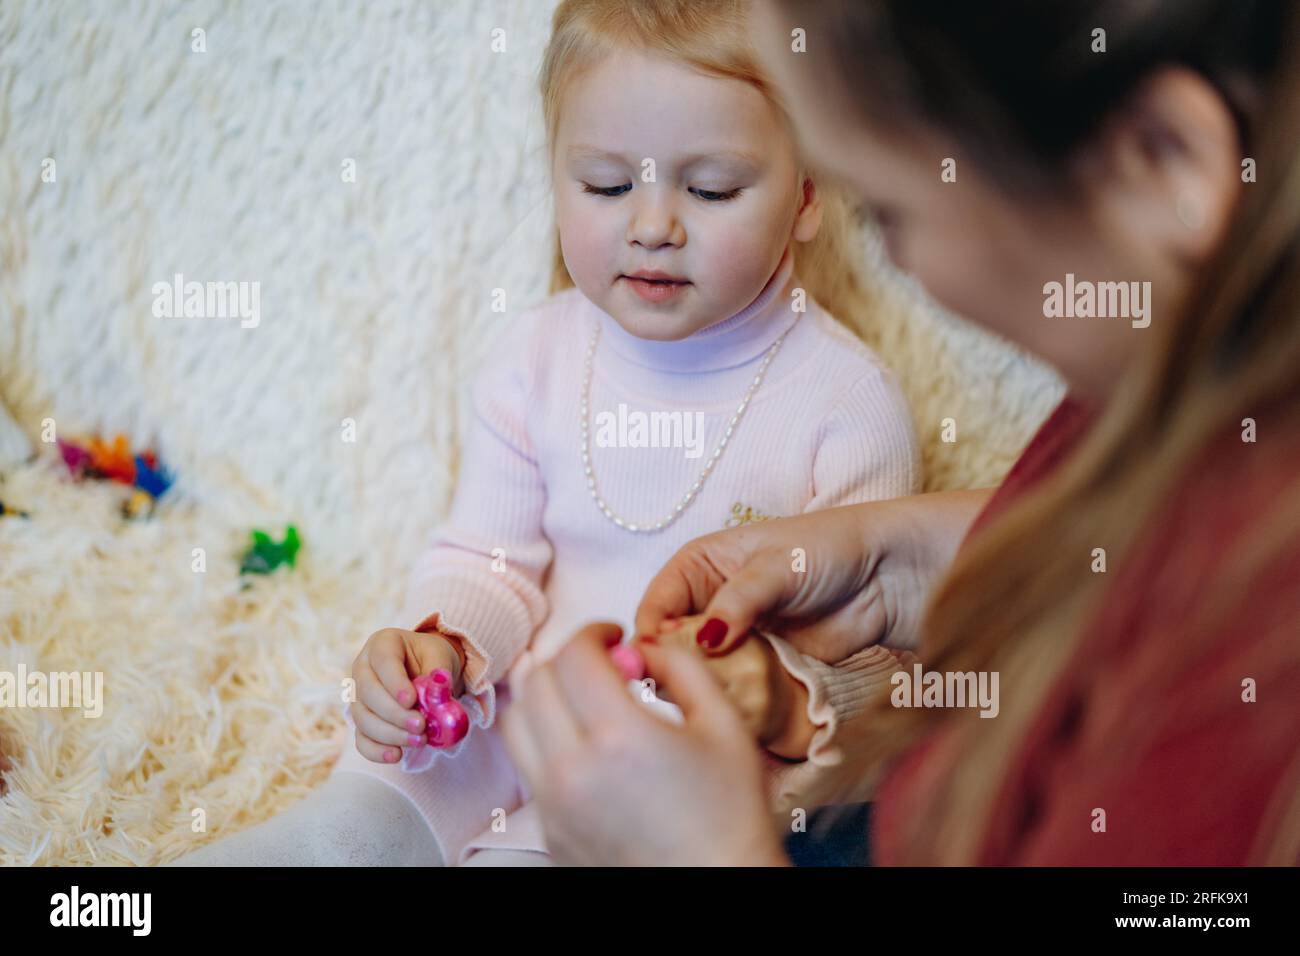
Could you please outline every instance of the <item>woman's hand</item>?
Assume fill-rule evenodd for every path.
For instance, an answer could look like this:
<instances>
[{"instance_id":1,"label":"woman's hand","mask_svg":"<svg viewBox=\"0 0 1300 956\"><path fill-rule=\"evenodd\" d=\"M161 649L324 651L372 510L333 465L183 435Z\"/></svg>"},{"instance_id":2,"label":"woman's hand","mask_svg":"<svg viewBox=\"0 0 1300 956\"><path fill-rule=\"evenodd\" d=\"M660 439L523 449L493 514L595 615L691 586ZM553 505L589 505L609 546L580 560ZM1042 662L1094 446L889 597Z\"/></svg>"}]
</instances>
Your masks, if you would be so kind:
<instances>
[{"instance_id":1,"label":"woman's hand","mask_svg":"<svg viewBox=\"0 0 1300 956\"><path fill-rule=\"evenodd\" d=\"M453 694L458 696L462 690L462 661L456 646L442 635L386 627L371 635L353 664L356 698L350 705L352 720L356 727L356 747L362 756L374 762L393 763L401 758L401 748L426 744L424 718L416 708L417 696L411 679L439 668L447 669L452 678Z\"/></svg>"},{"instance_id":2,"label":"woman's hand","mask_svg":"<svg viewBox=\"0 0 1300 956\"><path fill-rule=\"evenodd\" d=\"M970 524L992 493L988 490L928 494L817 511L795 517L767 520L693 539L680 549L650 583L636 614L637 633L657 635L669 620L696 612L721 620L727 629L722 639L705 647L707 654L724 654L755 625L781 634L801 651L833 664L876 642L903 649L916 649L924 606L935 583L946 572Z\"/></svg>"},{"instance_id":3,"label":"woman's hand","mask_svg":"<svg viewBox=\"0 0 1300 956\"><path fill-rule=\"evenodd\" d=\"M609 659L608 650L622 633L615 624L589 624L554 658L529 673L513 703L502 713L503 735L514 760L540 810L549 850L560 863L572 865L778 865L787 864L767 805L757 747L697 653L675 647L641 646L649 676L669 691L685 717L682 725L672 725L639 704Z\"/></svg>"},{"instance_id":4,"label":"woman's hand","mask_svg":"<svg viewBox=\"0 0 1300 956\"><path fill-rule=\"evenodd\" d=\"M665 628L657 637L649 636L640 639L636 645L639 649L647 642L685 648L702 659L753 738L762 746L778 756L798 760L805 758L816 729L807 716L809 692L802 682L785 670L772 644L760 635L752 633L735 644L728 654L703 656L698 634L706 618L697 615L678 619L676 628Z\"/></svg>"}]
</instances>

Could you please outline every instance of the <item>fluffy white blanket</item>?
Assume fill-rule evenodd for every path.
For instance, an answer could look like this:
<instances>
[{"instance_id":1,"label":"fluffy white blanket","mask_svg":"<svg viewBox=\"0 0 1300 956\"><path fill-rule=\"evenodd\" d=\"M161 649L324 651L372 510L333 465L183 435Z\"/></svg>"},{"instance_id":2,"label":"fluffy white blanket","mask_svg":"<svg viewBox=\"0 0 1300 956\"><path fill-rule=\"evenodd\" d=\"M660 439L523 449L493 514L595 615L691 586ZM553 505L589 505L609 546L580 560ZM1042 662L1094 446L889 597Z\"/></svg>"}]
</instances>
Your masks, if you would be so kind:
<instances>
[{"instance_id":1,"label":"fluffy white blanket","mask_svg":"<svg viewBox=\"0 0 1300 956\"><path fill-rule=\"evenodd\" d=\"M0 805L0 864L159 863L297 801L324 777L343 743L340 686L361 639L390 618L404 568L450 500L466 383L494 332L545 292L551 224L534 75L549 27L550 3L399 0L361 4L111 0L68 5L12 0L0 5L0 396L39 455L2 473L0 500L33 516L0 519L0 670L103 672L103 715L70 709L0 708L0 748L13 764ZM925 441L929 488L994 483L1060 393L1058 381L1011 349L950 319L872 260L887 293L872 340L901 376ZM51 421L61 437L125 431L136 447L156 445L180 479L153 520L129 523L117 515L123 487L67 481L47 438ZM260 323L154 316L152 285L184 277L260 282ZM294 521L306 541L297 569L239 587L237 560L253 525L280 531ZM492 289L506 289L508 314L491 312ZM958 442L940 442L940 421L958 422ZM505 30L506 52L491 52L493 28ZM193 571L196 548L205 549L206 572ZM355 421L356 442L344 442L344 419Z\"/></svg>"}]
</instances>

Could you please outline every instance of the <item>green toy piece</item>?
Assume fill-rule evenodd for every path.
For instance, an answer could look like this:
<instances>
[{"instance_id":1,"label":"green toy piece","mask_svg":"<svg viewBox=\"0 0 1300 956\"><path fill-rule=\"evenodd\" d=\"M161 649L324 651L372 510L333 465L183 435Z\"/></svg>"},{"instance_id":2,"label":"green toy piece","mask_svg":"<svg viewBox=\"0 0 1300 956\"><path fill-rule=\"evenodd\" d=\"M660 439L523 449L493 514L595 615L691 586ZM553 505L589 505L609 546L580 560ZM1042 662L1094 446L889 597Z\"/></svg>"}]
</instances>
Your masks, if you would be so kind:
<instances>
[{"instance_id":1,"label":"green toy piece","mask_svg":"<svg viewBox=\"0 0 1300 956\"><path fill-rule=\"evenodd\" d=\"M269 574L282 564L293 567L300 544L298 534L294 525L288 525L283 543L276 543L262 530L254 529L252 533L253 544L244 554L239 573Z\"/></svg>"}]
</instances>

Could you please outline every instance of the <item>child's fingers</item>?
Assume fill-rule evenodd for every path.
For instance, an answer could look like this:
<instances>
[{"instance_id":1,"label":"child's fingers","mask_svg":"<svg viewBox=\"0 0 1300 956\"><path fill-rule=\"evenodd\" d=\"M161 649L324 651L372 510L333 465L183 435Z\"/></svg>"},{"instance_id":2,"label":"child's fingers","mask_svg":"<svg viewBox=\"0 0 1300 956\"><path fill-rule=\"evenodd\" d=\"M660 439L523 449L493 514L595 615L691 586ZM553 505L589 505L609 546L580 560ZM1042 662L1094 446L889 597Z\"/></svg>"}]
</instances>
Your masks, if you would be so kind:
<instances>
[{"instance_id":1,"label":"child's fingers","mask_svg":"<svg viewBox=\"0 0 1300 956\"><path fill-rule=\"evenodd\" d=\"M352 719L358 730L377 743L383 745L418 746L424 743L425 739L419 730L409 729L394 725L380 718L367 708L361 700L353 701L351 709ZM411 718L411 720L418 720L422 723L422 718Z\"/></svg>"},{"instance_id":2,"label":"child's fingers","mask_svg":"<svg viewBox=\"0 0 1300 956\"><path fill-rule=\"evenodd\" d=\"M357 750L364 758L374 762L392 764L398 762L401 756L401 749L398 747L382 745L371 739L358 730L355 736Z\"/></svg>"},{"instance_id":3,"label":"child's fingers","mask_svg":"<svg viewBox=\"0 0 1300 956\"><path fill-rule=\"evenodd\" d=\"M397 703L404 707L413 707L416 701L416 693L407 672L406 662L408 650L405 633L399 629L388 628L375 633L370 642L369 663L378 680Z\"/></svg>"},{"instance_id":4,"label":"child's fingers","mask_svg":"<svg viewBox=\"0 0 1300 956\"><path fill-rule=\"evenodd\" d=\"M379 679L366 661L359 661L354 668L357 691L357 701L363 703L374 714L391 725L418 733L423 730L423 723L417 710L402 707L392 696ZM411 723L412 719L420 721L418 726Z\"/></svg>"},{"instance_id":5,"label":"child's fingers","mask_svg":"<svg viewBox=\"0 0 1300 956\"><path fill-rule=\"evenodd\" d=\"M698 653L676 647L660 647L652 645L642 648L648 674L662 687L668 690L673 700L682 711L688 726L699 728L708 735L720 739L748 734L733 706L706 663Z\"/></svg>"}]
</instances>

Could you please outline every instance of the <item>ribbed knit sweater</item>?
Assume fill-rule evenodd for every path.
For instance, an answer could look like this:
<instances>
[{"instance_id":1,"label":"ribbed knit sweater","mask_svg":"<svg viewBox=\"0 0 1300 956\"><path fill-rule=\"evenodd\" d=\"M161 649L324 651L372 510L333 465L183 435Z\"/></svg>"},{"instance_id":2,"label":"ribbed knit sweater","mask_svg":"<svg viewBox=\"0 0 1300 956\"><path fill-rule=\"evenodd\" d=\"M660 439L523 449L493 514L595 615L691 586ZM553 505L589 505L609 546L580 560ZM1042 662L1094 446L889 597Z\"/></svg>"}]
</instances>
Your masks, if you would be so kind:
<instances>
[{"instance_id":1,"label":"ribbed knit sweater","mask_svg":"<svg viewBox=\"0 0 1300 956\"><path fill-rule=\"evenodd\" d=\"M921 480L918 448L908 408L891 373L869 348L807 296L799 298L789 249L764 289L748 307L678 341L656 341L634 337L575 288L558 294L511 322L472 387L473 422L465 443L454 502L412 573L402 625L461 637L467 654L465 703L475 727L488 728L495 719L497 682L507 680L516 686L528 669L556 652L583 623L599 619L618 621L629 631L644 587L675 551L692 538L750 521L918 492ZM831 668L772 637L783 665L810 688L809 715L819 727L808 756L812 765L835 763L834 729L859 711L868 693L895 665L890 651L873 647ZM720 455L691 503L662 531L634 532L613 523L593 498L589 477L613 514L643 527L667 518L699 478L773 343L785 337ZM595 337L587 412L591 439L584 443L581 427L585 358ZM401 767L413 772L428 768L437 752L425 747L405 750ZM772 762L776 790L797 789L798 766ZM582 459L585 444L590 444L590 477Z\"/></svg>"}]
</instances>

